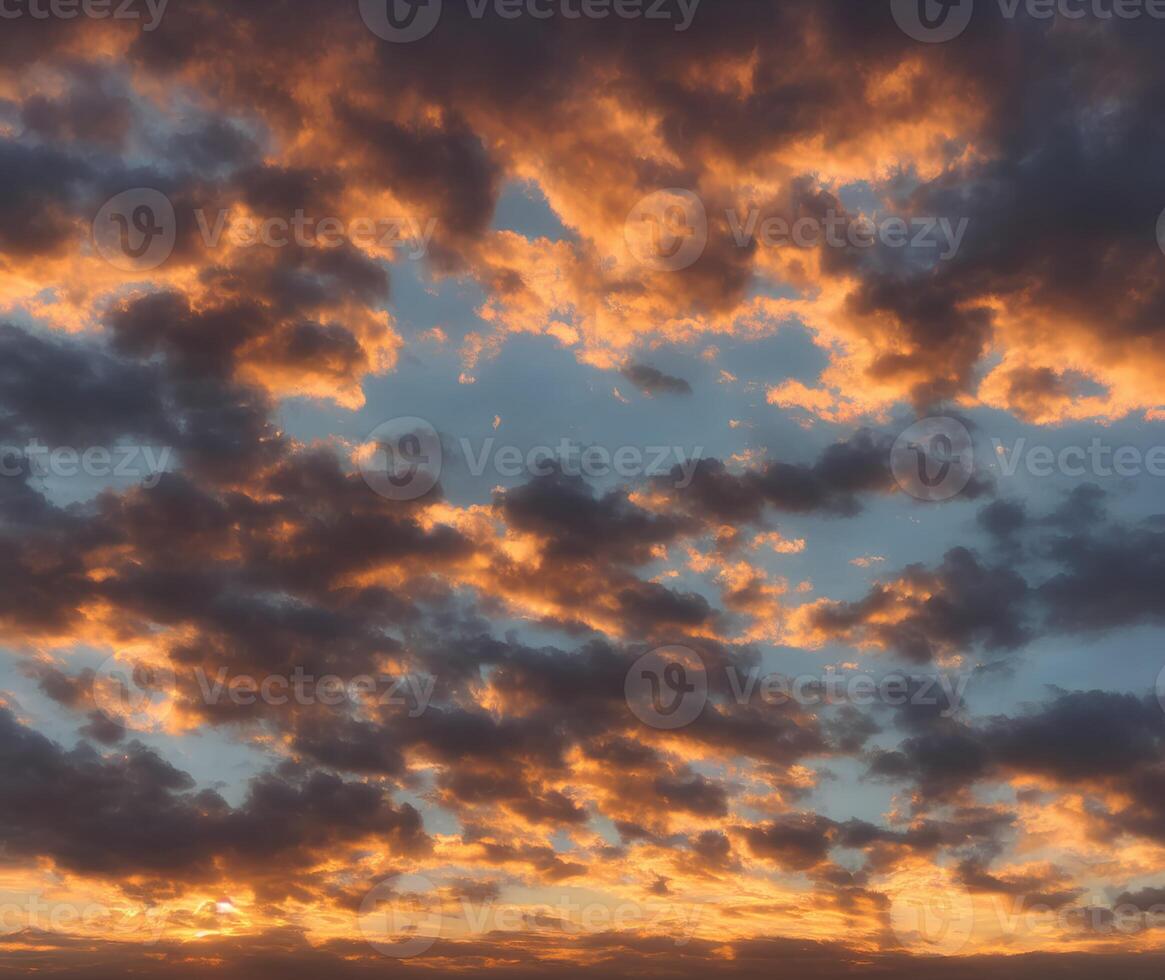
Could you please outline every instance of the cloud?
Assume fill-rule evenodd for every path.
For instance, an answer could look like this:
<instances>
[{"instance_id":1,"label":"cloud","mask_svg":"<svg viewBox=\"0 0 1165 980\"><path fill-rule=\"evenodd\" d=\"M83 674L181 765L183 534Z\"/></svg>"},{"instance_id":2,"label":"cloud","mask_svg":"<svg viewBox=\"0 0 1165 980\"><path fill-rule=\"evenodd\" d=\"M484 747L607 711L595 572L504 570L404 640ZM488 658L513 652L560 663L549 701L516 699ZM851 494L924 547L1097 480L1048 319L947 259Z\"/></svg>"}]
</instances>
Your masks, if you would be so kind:
<instances>
[{"instance_id":1,"label":"cloud","mask_svg":"<svg viewBox=\"0 0 1165 980\"><path fill-rule=\"evenodd\" d=\"M69 752L19 723L9 711L0 709L3 748L0 752L0 781L4 786L0 815L6 840L23 855L49 857L68 871L120 879L130 875L191 883L219 877L228 863L237 875L245 869L269 881L262 887L275 893L292 888L291 880L280 884L271 876L275 866L308 868L327 859L330 848L353 844L373 836L405 853L427 845L419 814L411 806L394 807L382 791L362 783L347 783L325 772L306 772L292 779L268 773L253 780L243 807L232 808L214 791L196 791L194 780L136 741L111 759L103 757L83 743Z\"/></svg>"},{"instance_id":2,"label":"cloud","mask_svg":"<svg viewBox=\"0 0 1165 980\"><path fill-rule=\"evenodd\" d=\"M621 373L645 394L691 395L692 391L691 385L684 379L668 375L646 364L631 362L622 368Z\"/></svg>"},{"instance_id":3,"label":"cloud","mask_svg":"<svg viewBox=\"0 0 1165 980\"><path fill-rule=\"evenodd\" d=\"M913 44L895 26L889 5L836 1L702 5L689 31L645 18L505 17L447 3L440 26L419 44L381 44L358 14L303 0L253 0L240 10L195 0L170 8L155 32L115 18L9 18L0 41L0 306L0 441L90 447L131 441L174 450L153 486L100 486L67 501L29 469L0 480L0 619L32 704L0 709L0 827L13 880L167 905L182 937L152 950L170 972L358 976L384 972L349 920L370 883L408 870L449 876L448 896L504 903L520 890L584 889L612 902L702 898L709 919L678 940L671 922L576 935L544 909L524 906L521 930L445 939L413 970L575 974L769 975L777 961L818 976L916 975L919 960L887 952L890 878L935 866L976 896L1029 896L1068 909L1091 882L1060 860L1074 836L1108 842L1129 904L1151 901L1165 832L1164 717L1144 692L1054 690L1041 704L978 715L951 700L892 711L735 700L726 677L836 645L883 652L920 667L995 658L981 673L1033 656L1034 640L1085 634L1119 645L1121 630L1161 625L1162 521L1119 512L1086 486L1047 512L1028 499L990 501L966 527L945 520L941 558L880 566L876 583L853 595L813 566L825 598L795 606L802 570L883 520L927 521L891 477L888 423L903 407L1001 411L1034 426L1160 410L1162 284L1154 225L1165 200L1165 147L1156 124L1162 75L1156 24L1002 21L983 9L958 44ZM715 395L744 398L756 442L657 479L596 486L559 470L463 504L436 490L420 502L389 502L368 491L340 434L422 335L453 338L467 377L517 336L544 338L589 368L618 371L644 394L696 398L691 384L637 359L659 349L723 350L741 381ZM356 699L337 705L210 702L198 676L283 676L295 671L431 680L426 710ZM434 230L428 253L402 276L400 252L376 241L248 246L228 232L210 242L199 218L288 219L298 215L409 220ZM103 201L132 187L155 187L175 204L175 252L148 275L114 268L95 250L90 224ZM624 683L638 656L663 643L689 644L706 665L709 699L691 725L669 732L642 724L628 709ZM669 186L697 195L708 231L698 259L677 272L650 268L628 241L628 215ZM167 718L144 724L103 711L91 655L115 653L174 671ZM1108 957L1007 955L921 965L951 977L1161 973L1157 961ZM124 948L23 932L4 941L13 970L63 975L127 970ZM943 241L766 243L743 224L857 222L874 210L929 227ZM211 787L196 781L207 735L261 761L260 774ZM851 818L833 784L859 769L894 792L876 821ZM510 227L498 204L518 185L546 204L548 237ZM394 313L401 294L469 302L439 326ZM790 328L816 348L770 366L752 345ZM234 937L197 910L226 893L248 912ZM789 420L811 433L817 456L780 452ZM85 739L71 750L37 731L72 727ZM1073 933L1049 940L1068 950L1098 939ZM965 497L991 495L980 477Z\"/></svg>"}]
</instances>

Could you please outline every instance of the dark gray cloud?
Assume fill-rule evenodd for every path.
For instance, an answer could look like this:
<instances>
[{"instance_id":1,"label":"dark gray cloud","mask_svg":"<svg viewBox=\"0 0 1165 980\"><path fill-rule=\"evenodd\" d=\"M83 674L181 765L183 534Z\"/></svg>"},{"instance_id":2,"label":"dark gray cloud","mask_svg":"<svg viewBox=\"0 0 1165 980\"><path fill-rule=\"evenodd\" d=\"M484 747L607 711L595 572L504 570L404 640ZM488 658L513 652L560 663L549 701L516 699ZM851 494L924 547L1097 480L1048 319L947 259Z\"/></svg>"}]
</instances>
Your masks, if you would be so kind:
<instances>
[{"instance_id":1,"label":"dark gray cloud","mask_svg":"<svg viewBox=\"0 0 1165 980\"><path fill-rule=\"evenodd\" d=\"M1028 586L1022 577L1007 566L986 566L978 556L963 547L949 551L940 565L932 571L919 565L907 567L893 584L876 586L860 601L827 603L814 612L813 625L828 635L853 640L873 640L907 660L921 664L937 660L942 652L966 650L980 644L987 651L1012 651L1022 646L1031 635L1025 623Z\"/></svg>"},{"instance_id":2,"label":"dark gray cloud","mask_svg":"<svg viewBox=\"0 0 1165 980\"><path fill-rule=\"evenodd\" d=\"M906 738L895 750L877 750L871 754L869 772L874 777L915 782L923 805L961 798L974 784L987 780L1005 780L1014 775L1039 776L1063 786L1097 794L1097 805L1092 817L1101 826L1159 840L1165 839L1165 778L1159 758L1165 739L1165 715L1155 698L1098 691L1060 693L1022 715L993 717L976 724L948 718L937 721L923 734ZM1104 803L1101 798L1112 791L1131 802Z\"/></svg>"},{"instance_id":3,"label":"dark gray cloud","mask_svg":"<svg viewBox=\"0 0 1165 980\"><path fill-rule=\"evenodd\" d=\"M692 391L691 385L684 379L668 375L653 367L642 363L632 362L622 368L621 373L639 389L646 394L690 395Z\"/></svg>"},{"instance_id":4,"label":"dark gray cloud","mask_svg":"<svg viewBox=\"0 0 1165 980\"><path fill-rule=\"evenodd\" d=\"M318 772L261 775L251 783L245 804L233 809L214 791L197 789L192 778L137 742L106 758L83 742L70 752L17 722L9 711L0 708L0 827L8 844L24 855L47 857L75 872L121 879L134 875L153 876L166 880L212 881L222 873L221 859L266 878L277 863L283 876L293 866L305 868L328 851L373 835L404 853L427 846L419 814L406 804L396 808L381 789ZM291 880L269 885L275 891L292 888Z\"/></svg>"}]
</instances>

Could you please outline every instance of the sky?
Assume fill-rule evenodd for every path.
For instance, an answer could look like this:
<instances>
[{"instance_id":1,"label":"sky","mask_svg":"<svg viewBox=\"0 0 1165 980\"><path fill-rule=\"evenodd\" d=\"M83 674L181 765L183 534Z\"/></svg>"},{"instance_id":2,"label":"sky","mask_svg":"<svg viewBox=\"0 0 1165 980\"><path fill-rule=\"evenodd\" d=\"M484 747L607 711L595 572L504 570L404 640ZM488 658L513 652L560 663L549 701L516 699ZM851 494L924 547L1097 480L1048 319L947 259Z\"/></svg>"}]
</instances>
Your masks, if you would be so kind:
<instances>
[{"instance_id":1,"label":"sky","mask_svg":"<svg viewBox=\"0 0 1165 980\"><path fill-rule=\"evenodd\" d=\"M1165 161L1165 5L1153 0L401 0L0 0L0 977L553 976L907 978L1161 976L1165 937Z\"/></svg>"}]
</instances>

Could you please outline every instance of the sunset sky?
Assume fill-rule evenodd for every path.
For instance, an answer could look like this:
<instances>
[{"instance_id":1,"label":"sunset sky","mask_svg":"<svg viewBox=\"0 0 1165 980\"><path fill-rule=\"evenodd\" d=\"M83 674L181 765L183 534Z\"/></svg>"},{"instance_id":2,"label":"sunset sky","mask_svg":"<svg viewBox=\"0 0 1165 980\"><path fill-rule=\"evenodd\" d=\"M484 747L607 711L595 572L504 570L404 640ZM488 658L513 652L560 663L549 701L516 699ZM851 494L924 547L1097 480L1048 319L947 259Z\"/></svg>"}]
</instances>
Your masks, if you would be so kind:
<instances>
[{"instance_id":1,"label":"sunset sky","mask_svg":"<svg viewBox=\"0 0 1165 980\"><path fill-rule=\"evenodd\" d=\"M1126 0L0 0L0 977L590 977L1160 978L1165 954L1165 1Z\"/></svg>"}]
</instances>

